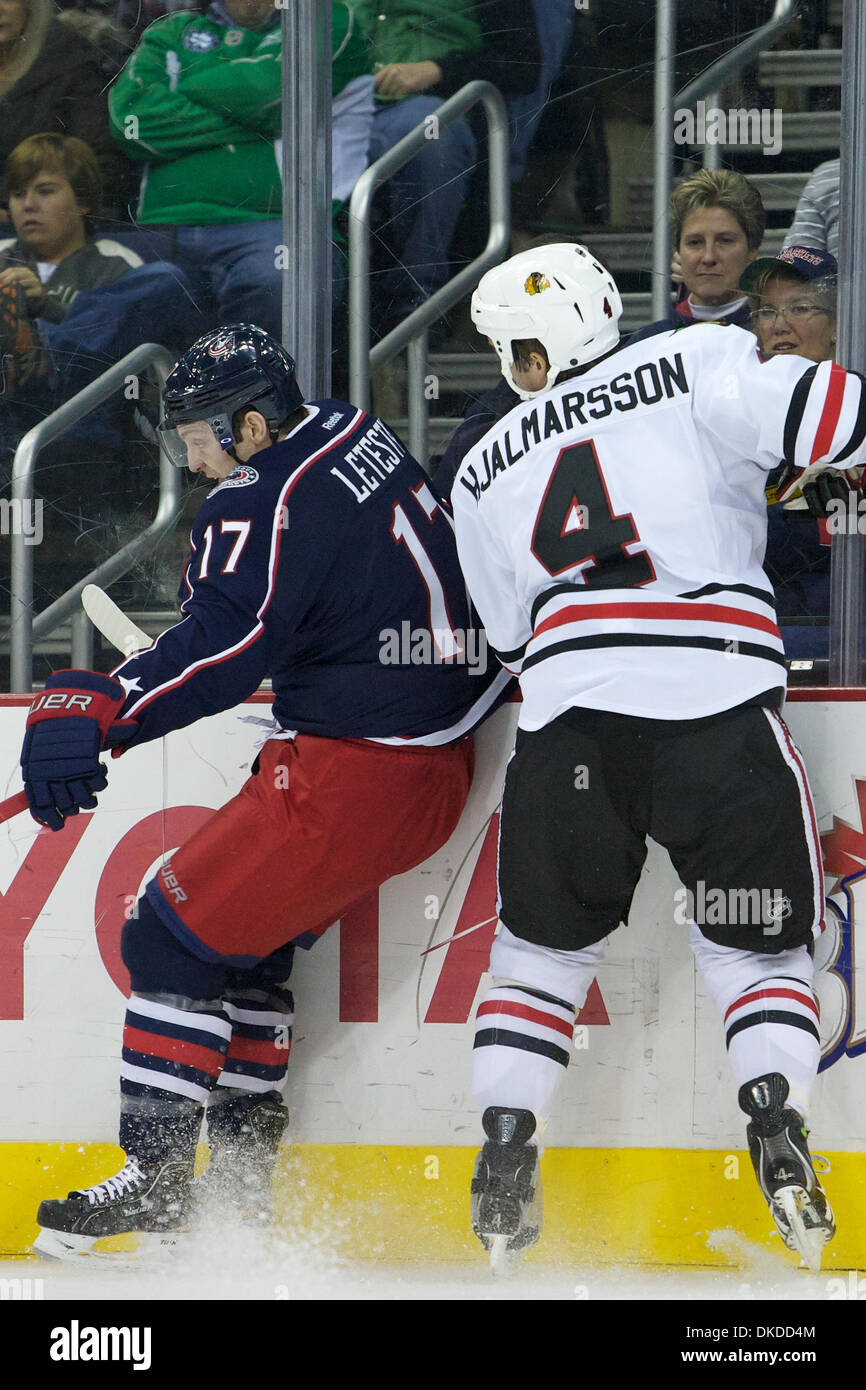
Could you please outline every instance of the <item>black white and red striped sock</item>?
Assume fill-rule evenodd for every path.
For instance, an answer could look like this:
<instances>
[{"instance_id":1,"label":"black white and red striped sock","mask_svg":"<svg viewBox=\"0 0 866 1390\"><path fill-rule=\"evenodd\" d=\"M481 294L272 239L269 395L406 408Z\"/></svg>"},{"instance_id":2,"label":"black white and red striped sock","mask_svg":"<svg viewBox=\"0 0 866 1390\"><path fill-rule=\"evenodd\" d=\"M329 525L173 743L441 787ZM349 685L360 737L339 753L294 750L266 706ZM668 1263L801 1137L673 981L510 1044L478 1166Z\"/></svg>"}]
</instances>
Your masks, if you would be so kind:
<instances>
[{"instance_id":1,"label":"black white and red striped sock","mask_svg":"<svg viewBox=\"0 0 866 1390\"><path fill-rule=\"evenodd\" d=\"M121 1073L121 1093L136 1095L140 1086L203 1102L216 1084L223 1067L233 1028L219 1001L193 1001L174 996L140 996L132 994L127 1008L124 1028Z\"/></svg>"},{"instance_id":2,"label":"black white and red striped sock","mask_svg":"<svg viewBox=\"0 0 866 1390\"><path fill-rule=\"evenodd\" d=\"M704 939L694 927L690 942L706 983L722 1016L728 1055L737 1089L759 1076L777 1072L785 1076L789 1085L789 1103L806 1117L810 1091L816 1077L820 1058L819 1011L813 987L813 962L805 946L770 955L721 947Z\"/></svg>"},{"instance_id":3,"label":"black white and red striped sock","mask_svg":"<svg viewBox=\"0 0 866 1390\"><path fill-rule=\"evenodd\" d=\"M575 1008L571 1002L531 987L515 984L495 985L485 993L477 1011L473 1057L473 1094L482 1111L493 1105L530 1110L542 1123L548 1118L555 1093L568 1065L572 1045Z\"/></svg>"},{"instance_id":4,"label":"black white and red striped sock","mask_svg":"<svg viewBox=\"0 0 866 1390\"><path fill-rule=\"evenodd\" d=\"M815 1078L820 1057L819 1014L817 1001L811 984L795 976L774 975L754 981L733 1000L724 1013L725 1041L737 1088L759 1076L777 1071L785 1076L789 1084L789 1103L806 1115L809 1092Z\"/></svg>"}]
</instances>

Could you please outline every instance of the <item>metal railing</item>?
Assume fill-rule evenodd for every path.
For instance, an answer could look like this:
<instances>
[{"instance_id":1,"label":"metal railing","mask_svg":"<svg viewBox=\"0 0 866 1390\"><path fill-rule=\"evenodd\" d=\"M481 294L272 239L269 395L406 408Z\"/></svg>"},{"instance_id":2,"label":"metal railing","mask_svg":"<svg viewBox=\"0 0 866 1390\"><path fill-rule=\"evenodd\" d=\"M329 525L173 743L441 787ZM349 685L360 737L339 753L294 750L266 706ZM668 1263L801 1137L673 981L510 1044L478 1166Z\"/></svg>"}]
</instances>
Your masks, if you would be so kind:
<instances>
[{"instance_id":1,"label":"metal railing","mask_svg":"<svg viewBox=\"0 0 866 1390\"><path fill-rule=\"evenodd\" d=\"M27 692L32 688L33 639L46 636L73 615L73 665L88 666L92 652L92 630L84 613L77 613L81 592L88 583L109 584L127 572L143 552L151 550L175 522L182 501L181 474L160 447L158 507L149 526L63 594L38 616L33 611L34 547L28 545L23 526L13 530L11 550L10 653L11 661L10 684L12 692ZM130 376L153 368L161 390L175 359L164 347L149 342L134 350L26 433L15 451L12 474L12 512L27 516L34 501L35 468L38 454L70 427L106 401Z\"/></svg>"},{"instance_id":2,"label":"metal railing","mask_svg":"<svg viewBox=\"0 0 866 1390\"><path fill-rule=\"evenodd\" d=\"M424 389L428 350L428 331L431 324L475 287L480 275L507 255L510 237L509 125L505 102L499 90L488 81L471 81L439 106L435 113L440 128L457 120L478 103L484 108L488 129L489 233L484 251L370 349L370 231L372 199L377 189L394 173L428 145L427 123L421 123L364 172L353 191L349 211L349 395L353 404L369 410L371 371L388 363L403 349L408 348L408 446L415 457L426 467L428 407Z\"/></svg>"},{"instance_id":3,"label":"metal railing","mask_svg":"<svg viewBox=\"0 0 866 1390\"><path fill-rule=\"evenodd\" d=\"M771 18L725 54L674 95L672 89L672 81L675 34L676 0L658 0L656 8L656 79L654 121L653 292L653 319L660 319L666 315L670 306L669 290L671 251L668 211L672 182L671 137L674 109L690 106L700 98L717 99L715 95L729 78L739 71L796 16L796 0L776 0ZM721 152L713 149L713 153L706 157L707 167L718 167Z\"/></svg>"}]
</instances>

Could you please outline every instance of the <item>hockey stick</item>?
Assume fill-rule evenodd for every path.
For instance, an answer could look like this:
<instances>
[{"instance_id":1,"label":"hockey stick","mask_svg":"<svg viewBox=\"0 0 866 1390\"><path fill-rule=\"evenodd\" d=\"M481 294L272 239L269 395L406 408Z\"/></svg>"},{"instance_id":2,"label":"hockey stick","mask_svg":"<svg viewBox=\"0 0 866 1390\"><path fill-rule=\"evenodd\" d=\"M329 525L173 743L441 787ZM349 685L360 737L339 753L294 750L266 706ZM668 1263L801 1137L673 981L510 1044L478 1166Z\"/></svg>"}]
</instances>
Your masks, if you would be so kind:
<instances>
[{"instance_id":1,"label":"hockey stick","mask_svg":"<svg viewBox=\"0 0 866 1390\"><path fill-rule=\"evenodd\" d=\"M21 812L30 809L26 794L23 790L10 797L0 803L0 824L12 818Z\"/></svg>"},{"instance_id":2,"label":"hockey stick","mask_svg":"<svg viewBox=\"0 0 866 1390\"><path fill-rule=\"evenodd\" d=\"M92 583L83 588L81 596L82 607L93 625L116 649L128 657L152 645L152 640L128 618L104 590Z\"/></svg>"}]
</instances>

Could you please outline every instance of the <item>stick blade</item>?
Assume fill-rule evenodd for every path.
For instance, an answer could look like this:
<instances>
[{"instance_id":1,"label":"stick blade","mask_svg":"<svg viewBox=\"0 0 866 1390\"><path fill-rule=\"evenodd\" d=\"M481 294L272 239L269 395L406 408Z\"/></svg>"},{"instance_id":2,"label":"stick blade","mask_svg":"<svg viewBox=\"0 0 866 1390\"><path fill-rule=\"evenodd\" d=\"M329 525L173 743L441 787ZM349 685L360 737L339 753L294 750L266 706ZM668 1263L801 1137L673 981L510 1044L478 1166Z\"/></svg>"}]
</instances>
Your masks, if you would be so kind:
<instances>
[{"instance_id":1,"label":"stick blade","mask_svg":"<svg viewBox=\"0 0 866 1390\"><path fill-rule=\"evenodd\" d=\"M128 618L108 594L97 585L89 584L83 590L81 596L82 607L95 628L120 652L128 657L151 646L153 641Z\"/></svg>"}]
</instances>

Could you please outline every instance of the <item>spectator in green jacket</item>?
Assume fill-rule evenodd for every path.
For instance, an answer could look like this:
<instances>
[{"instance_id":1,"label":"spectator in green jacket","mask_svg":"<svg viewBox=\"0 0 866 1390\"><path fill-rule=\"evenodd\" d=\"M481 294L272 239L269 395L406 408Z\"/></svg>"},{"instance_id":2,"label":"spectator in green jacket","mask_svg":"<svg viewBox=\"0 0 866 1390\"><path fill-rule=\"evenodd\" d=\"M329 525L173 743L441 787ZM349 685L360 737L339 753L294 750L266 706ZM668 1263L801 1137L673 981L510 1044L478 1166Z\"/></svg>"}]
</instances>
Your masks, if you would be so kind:
<instances>
[{"instance_id":1,"label":"spectator in green jacket","mask_svg":"<svg viewBox=\"0 0 866 1390\"><path fill-rule=\"evenodd\" d=\"M109 95L109 108L113 134L132 157L144 163L138 213L139 223L165 235L153 249L185 270L208 323L252 321L280 339L282 198L279 145L282 89L280 15L272 0L215 0L204 14L171 13L149 26ZM333 3L333 198L339 207L367 163L367 146L373 106L369 56L351 4Z\"/></svg>"}]
</instances>

